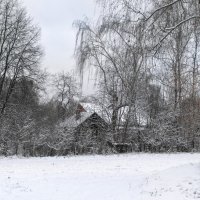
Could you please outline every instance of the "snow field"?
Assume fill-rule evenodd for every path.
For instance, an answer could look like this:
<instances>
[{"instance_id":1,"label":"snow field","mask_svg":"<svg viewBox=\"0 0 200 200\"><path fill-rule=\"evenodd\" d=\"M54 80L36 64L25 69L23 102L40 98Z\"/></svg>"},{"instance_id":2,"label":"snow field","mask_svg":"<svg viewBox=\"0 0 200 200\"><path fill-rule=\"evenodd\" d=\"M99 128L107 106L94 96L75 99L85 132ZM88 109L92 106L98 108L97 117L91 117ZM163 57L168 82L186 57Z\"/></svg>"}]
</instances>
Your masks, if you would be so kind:
<instances>
[{"instance_id":1,"label":"snow field","mask_svg":"<svg viewBox=\"0 0 200 200\"><path fill-rule=\"evenodd\" d=\"M19 158L15 157L5 158L0 158L0 200L152 200L187 200L200 199L200 154L144 154L130 154L102 156L87 156L65 157L39 158Z\"/></svg>"}]
</instances>

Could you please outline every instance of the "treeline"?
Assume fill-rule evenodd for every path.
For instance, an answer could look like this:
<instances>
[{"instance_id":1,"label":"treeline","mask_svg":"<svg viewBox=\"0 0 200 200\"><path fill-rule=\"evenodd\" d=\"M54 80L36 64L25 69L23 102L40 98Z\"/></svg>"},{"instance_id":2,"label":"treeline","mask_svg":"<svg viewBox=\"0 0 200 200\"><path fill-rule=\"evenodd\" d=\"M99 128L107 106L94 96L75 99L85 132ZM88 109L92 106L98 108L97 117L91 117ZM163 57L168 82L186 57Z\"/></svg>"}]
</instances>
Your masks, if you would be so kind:
<instances>
[{"instance_id":1,"label":"treeline","mask_svg":"<svg viewBox=\"0 0 200 200\"><path fill-rule=\"evenodd\" d=\"M61 102L59 99L60 93L57 93L51 100L45 101L41 101L41 94L43 90L42 86L38 84L29 78L25 77L22 77L16 81L16 82L3 113L0 116L0 155L8 156L11 155L36 156L66 155L68 152L67 150L71 144L69 139L73 137L73 131L68 133L62 128L58 125L63 121L63 118L71 116L74 111L76 103L72 98L69 102ZM1 107L4 104L1 102ZM66 94L62 94L66 97ZM69 77L68 73L66 76ZM9 78L6 79L9 81Z\"/></svg>"},{"instance_id":2,"label":"treeline","mask_svg":"<svg viewBox=\"0 0 200 200\"><path fill-rule=\"evenodd\" d=\"M123 143L131 141L133 127L145 127L147 133L141 134L139 149L142 151L167 151L200 151L200 133L199 129L200 115L200 90L199 86L200 80L199 67L200 61L199 57L200 31L200 4L198 0L115 0L100 0L98 3L101 9L99 18L95 24L88 21L77 21L75 24L78 29L77 37L76 54L78 64L81 72L86 68L95 68L99 77L99 95L97 99L100 104L108 105L111 110L111 123L113 139L114 141ZM121 132L119 138L114 136Z\"/></svg>"},{"instance_id":3,"label":"treeline","mask_svg":"<svg viewBox=\"0 0 200 200\"><path fill-rule=\"evenodd\" d=\"M52 77L40 69L40 63L43 51L40 45L40 29L34 25L31 19L28 15L26 11L17 0L0 0L0 155L16 155L18 154L28 156L48 155L52 153L44 148L52 149L49 146L53 144L56 130L56 125L58 121L69 115L71 111L68 109L73 103L73 96L76 92L74 81L71 75L62 73L55 75ZM56 96L50 100L45 101L45 81L51 79L51 83L56 92Z\"/></svg>"},{"instance_id":4,"label":"treeline","mask_svg":"<svg viewBox=\"0 0 200 200\"><path fill-rule=\"evenodd\" d=\"M62 125L64 121L75 113L77 105L76 99L79 95L79 85L69 73L62 73L51 76L51 84L55 92L54 98L44 101L45 91L44 81L49 80L49 76L40 69L40 61L43 53L39 43L40 31L38 27L34 26L25 9L21 7L17 0L0 0L0 155L48 156L90 153L103 153L133 151L144 151L149 152L200 151L200 90L199 86L200 80L199 67L200 61L199 57L200 31L200 5L198 0L106 0L96 1L101 9L100 16L96 23L85 21L74 22L77 29L77 42L75 50L78 65L81 73L87 68L94 68L97 73L98 93L92 98L92 102L100 106L108 124L106 130L85 129L81 132L70 128L69 124Z\"/></svg>"}]
</instances>

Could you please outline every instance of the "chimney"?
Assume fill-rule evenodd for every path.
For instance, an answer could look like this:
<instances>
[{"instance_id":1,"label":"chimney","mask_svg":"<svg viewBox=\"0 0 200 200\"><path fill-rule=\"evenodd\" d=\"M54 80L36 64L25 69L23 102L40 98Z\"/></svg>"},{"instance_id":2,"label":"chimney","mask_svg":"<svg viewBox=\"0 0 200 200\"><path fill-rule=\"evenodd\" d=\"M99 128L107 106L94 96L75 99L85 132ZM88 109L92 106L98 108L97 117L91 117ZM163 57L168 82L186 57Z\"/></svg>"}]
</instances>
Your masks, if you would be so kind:
<instances>
[{"instance_id":1,"label":"chimney","mask_svg":"<svg viewBox=\"0 0 200 200\"><path fill-rule=\"evenodd\" d=\"M86 112L86 111L81 104L78 104L76 111L76 120L79 120L81 118L81 114L82 112Z\"/></svg>"}]
</instances>

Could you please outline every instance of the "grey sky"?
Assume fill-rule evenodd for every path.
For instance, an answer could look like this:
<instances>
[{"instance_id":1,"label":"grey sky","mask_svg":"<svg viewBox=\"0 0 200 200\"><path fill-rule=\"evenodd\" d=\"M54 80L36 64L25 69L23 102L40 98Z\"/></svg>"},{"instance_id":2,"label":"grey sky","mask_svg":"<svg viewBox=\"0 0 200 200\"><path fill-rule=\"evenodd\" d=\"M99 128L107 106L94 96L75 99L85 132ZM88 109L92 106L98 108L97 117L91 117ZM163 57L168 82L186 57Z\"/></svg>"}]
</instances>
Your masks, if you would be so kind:
<instances>
[{"instance_id":1,"label":"grey sky","mask_svg":"<svg viewBox=\"0 0 200 200\"><path fill-rule=\"evenodd\" d=\"M72 26L73 22L78 19L83 19L86 17L93 18L95 14L95 0L21 0L22 4L26 7L28 12L33 19L34 23L39 25L41 28L41 42L43 47L45 51L45 55L42 63L42 67L53 73L58 72L63 70L68 71L75 67L75 62L73 58L74 47L75 43L76 30Z\"/></svg>"}]
</instances>

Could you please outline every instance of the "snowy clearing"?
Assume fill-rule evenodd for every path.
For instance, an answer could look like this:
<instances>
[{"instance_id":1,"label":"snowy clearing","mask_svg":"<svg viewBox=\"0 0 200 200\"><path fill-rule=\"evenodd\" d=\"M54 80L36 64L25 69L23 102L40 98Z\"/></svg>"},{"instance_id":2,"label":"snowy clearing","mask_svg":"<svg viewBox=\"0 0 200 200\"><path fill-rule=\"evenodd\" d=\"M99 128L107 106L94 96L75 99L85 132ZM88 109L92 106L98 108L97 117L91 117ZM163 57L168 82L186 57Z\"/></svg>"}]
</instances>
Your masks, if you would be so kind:
<instances>
[{"instance_id":1,"label":"snowy clearing","mask_svg":"<svg viewBox=\"0 0 200 200\"><path fill-rule=\"evenodd\" d=\"M153 199L160 200L187 200L200 199L200 154L126 154L127 155L91 156L63 157L45 158L0 158L0 200L89 200L149 200Z\"/></svg>"}]
</instances>

